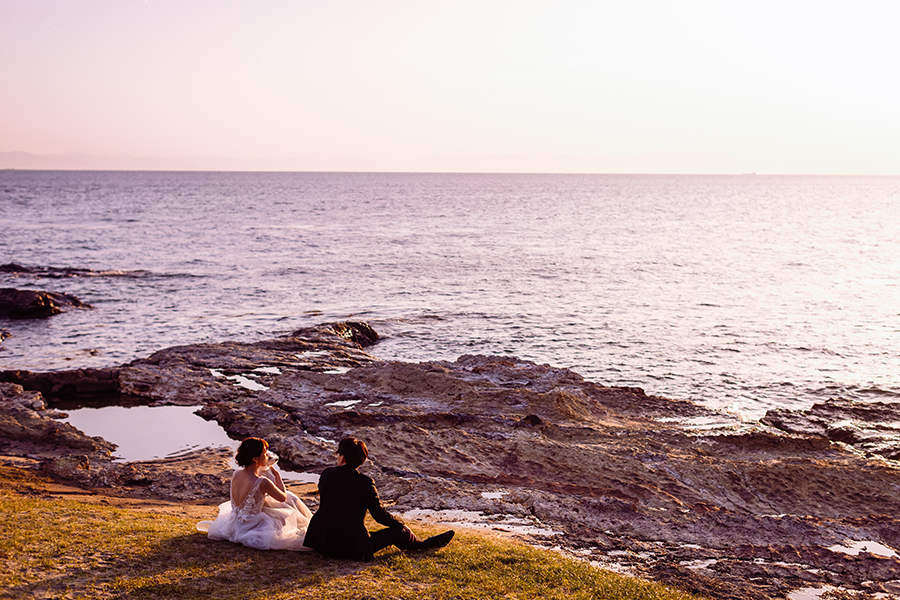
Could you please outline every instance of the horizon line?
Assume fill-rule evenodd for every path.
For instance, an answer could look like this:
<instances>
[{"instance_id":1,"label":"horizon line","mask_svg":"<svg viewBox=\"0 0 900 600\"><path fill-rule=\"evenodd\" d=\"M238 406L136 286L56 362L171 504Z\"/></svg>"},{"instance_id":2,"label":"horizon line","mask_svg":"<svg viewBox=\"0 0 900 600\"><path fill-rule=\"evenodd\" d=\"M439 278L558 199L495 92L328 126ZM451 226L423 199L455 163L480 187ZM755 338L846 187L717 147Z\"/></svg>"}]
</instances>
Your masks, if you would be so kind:
<instances>
[{"instance_id":1,"label":"horizon line","mask_svg":"<svg viewBox=\"0 0 900 600\"><path fill-rule=\"evenodd\" d=\"M825 173L739 172L627 172L547 171L460 171L348 170L321 170L247 169L193 169L145 168L141 169L129 168L53 168L31 167L0 167L0 172L18 171L25 172L69 172L122 173L239 173L328 174L378 174L401 175L539 175L544 176L561 175L610 176L679 176L702 177L861 177L896 178L900 176L895 174Z\"/></svg>"},{"instance_id":2,"label":"horizon line","mask_svg":"<svg viewBox=\"0 0 900 600\"><path fill-rule=\"evenodd\" d=\"M867 172L863 169L841 171L811 168L792 170L779 170L770 164L761 170L761 165L738 165L738 161L726 156L707 153L654 152L625 158L585 157L560 153L531 153L440 156L421 158L385 160L366 158L334 158L312 159L290 158L233 158L217 156L192 157L113 155L101 155L79 152L56 154L38 154L21 151L0 151L0 170L11 171L205 172L286 173L391 173L406 174L421 173L440 174L631 175L715 175L738 176L761 175L801 176L892 177L900 176L900 172Z\"/></svg>"}]
</instances>

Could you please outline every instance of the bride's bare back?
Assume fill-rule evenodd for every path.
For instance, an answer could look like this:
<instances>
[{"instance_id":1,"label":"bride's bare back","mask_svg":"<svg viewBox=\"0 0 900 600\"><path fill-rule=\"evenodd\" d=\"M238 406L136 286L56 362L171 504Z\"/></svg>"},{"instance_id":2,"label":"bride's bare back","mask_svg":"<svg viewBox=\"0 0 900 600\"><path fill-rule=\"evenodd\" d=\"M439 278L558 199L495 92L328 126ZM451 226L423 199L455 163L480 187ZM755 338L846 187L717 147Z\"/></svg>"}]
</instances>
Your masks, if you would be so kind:
<instances>
[{"instance_id":1,"label":"bride's bare back","mask_svg":"<svg viewBox=\"0 0 900 600\"><path fill-rule=\"evenodd\" d=\"M231 499L235 506L241 506L247 497L259 477L248 468L244 468L234 473L231 483Z\"/></svg>"}]
</instances>

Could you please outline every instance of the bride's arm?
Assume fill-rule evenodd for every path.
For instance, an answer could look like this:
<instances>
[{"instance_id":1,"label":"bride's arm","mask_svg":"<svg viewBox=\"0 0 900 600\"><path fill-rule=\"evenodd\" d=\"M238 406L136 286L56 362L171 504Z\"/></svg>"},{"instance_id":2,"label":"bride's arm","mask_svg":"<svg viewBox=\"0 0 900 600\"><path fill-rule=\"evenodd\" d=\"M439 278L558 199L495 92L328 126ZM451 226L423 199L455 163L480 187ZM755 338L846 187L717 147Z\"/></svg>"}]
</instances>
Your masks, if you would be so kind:
<instances>
[{"instance_id":1,"label":"bride's arm","mask_svg":"<svg viewBox=\"0 0 900 600\"><path fill-rule=\"evenodd\" d=\"M274 483L276 487L285 492L287 491L280 474L274 467L272 467L262 473L262 475Z\"/></svg>"},{"instance_id":2,"label":"bride's arm","mask_svg":"<svg viewBox=\"0 0 900 600\"><path fill-rule=\"evenodd\" d=\"M260 489L265 493L279 502L285 502L287 498L285 491L276 486L272 481L267 478L260 484ZM280 484L281 480L279 475L278 479ZM282 489L283 487L283 483L281 483Z\"/></svg>"},{"instance_id":3,"label":"bride's arm","mask_svg":"<svg viewBox=\"0 0 900 600\"><path fill-rule=\"evenodd\" d=\"M274 483L281 491L285 492L287 491L279 471L272 466L269 470L271 471L274 477Z\"/></svg>"}]
</instances>

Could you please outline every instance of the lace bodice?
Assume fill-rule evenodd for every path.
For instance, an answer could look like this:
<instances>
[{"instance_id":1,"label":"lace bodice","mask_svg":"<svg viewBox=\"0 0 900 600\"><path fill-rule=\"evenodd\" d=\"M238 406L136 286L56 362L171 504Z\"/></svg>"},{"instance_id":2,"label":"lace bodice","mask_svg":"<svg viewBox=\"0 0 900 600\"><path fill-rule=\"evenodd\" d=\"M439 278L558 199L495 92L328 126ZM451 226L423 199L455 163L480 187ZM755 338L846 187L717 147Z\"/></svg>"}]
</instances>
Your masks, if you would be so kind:
<instances>
[{"instance_id":1,"label":"lace bodice","mask_svg":"<svg viewBox=\"0 0 900 600\"><path fill-rule=\"evenodd\" d=\"M259 489L264 478L261 477L256 480L243 502L239 505L236 504L232 495L231 502L232 508L237 519L242 522L246 522L261 511L265 498L265 493Z\"/></svg>"}]
</instances>

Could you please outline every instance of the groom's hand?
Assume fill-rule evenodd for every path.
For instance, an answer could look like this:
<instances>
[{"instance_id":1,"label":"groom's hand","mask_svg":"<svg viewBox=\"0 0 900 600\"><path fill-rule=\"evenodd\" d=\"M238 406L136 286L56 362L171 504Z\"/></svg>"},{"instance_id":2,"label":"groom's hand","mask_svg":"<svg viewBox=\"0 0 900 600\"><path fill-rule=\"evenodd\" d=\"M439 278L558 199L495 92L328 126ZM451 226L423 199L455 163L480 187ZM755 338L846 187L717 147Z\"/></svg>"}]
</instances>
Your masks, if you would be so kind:
<instances>
[{"instance_id":1,"label":"groom's hand","mask_svg":"<svg viewBox=\"0 0 900 600\"><path fill-rule=\"evenodd\" d=\"M411 530L405 523L403 526L403 530L409 537L409 542L413 542L417 541L417 537L415 535Z\"/></svg>"}]
</instances>

